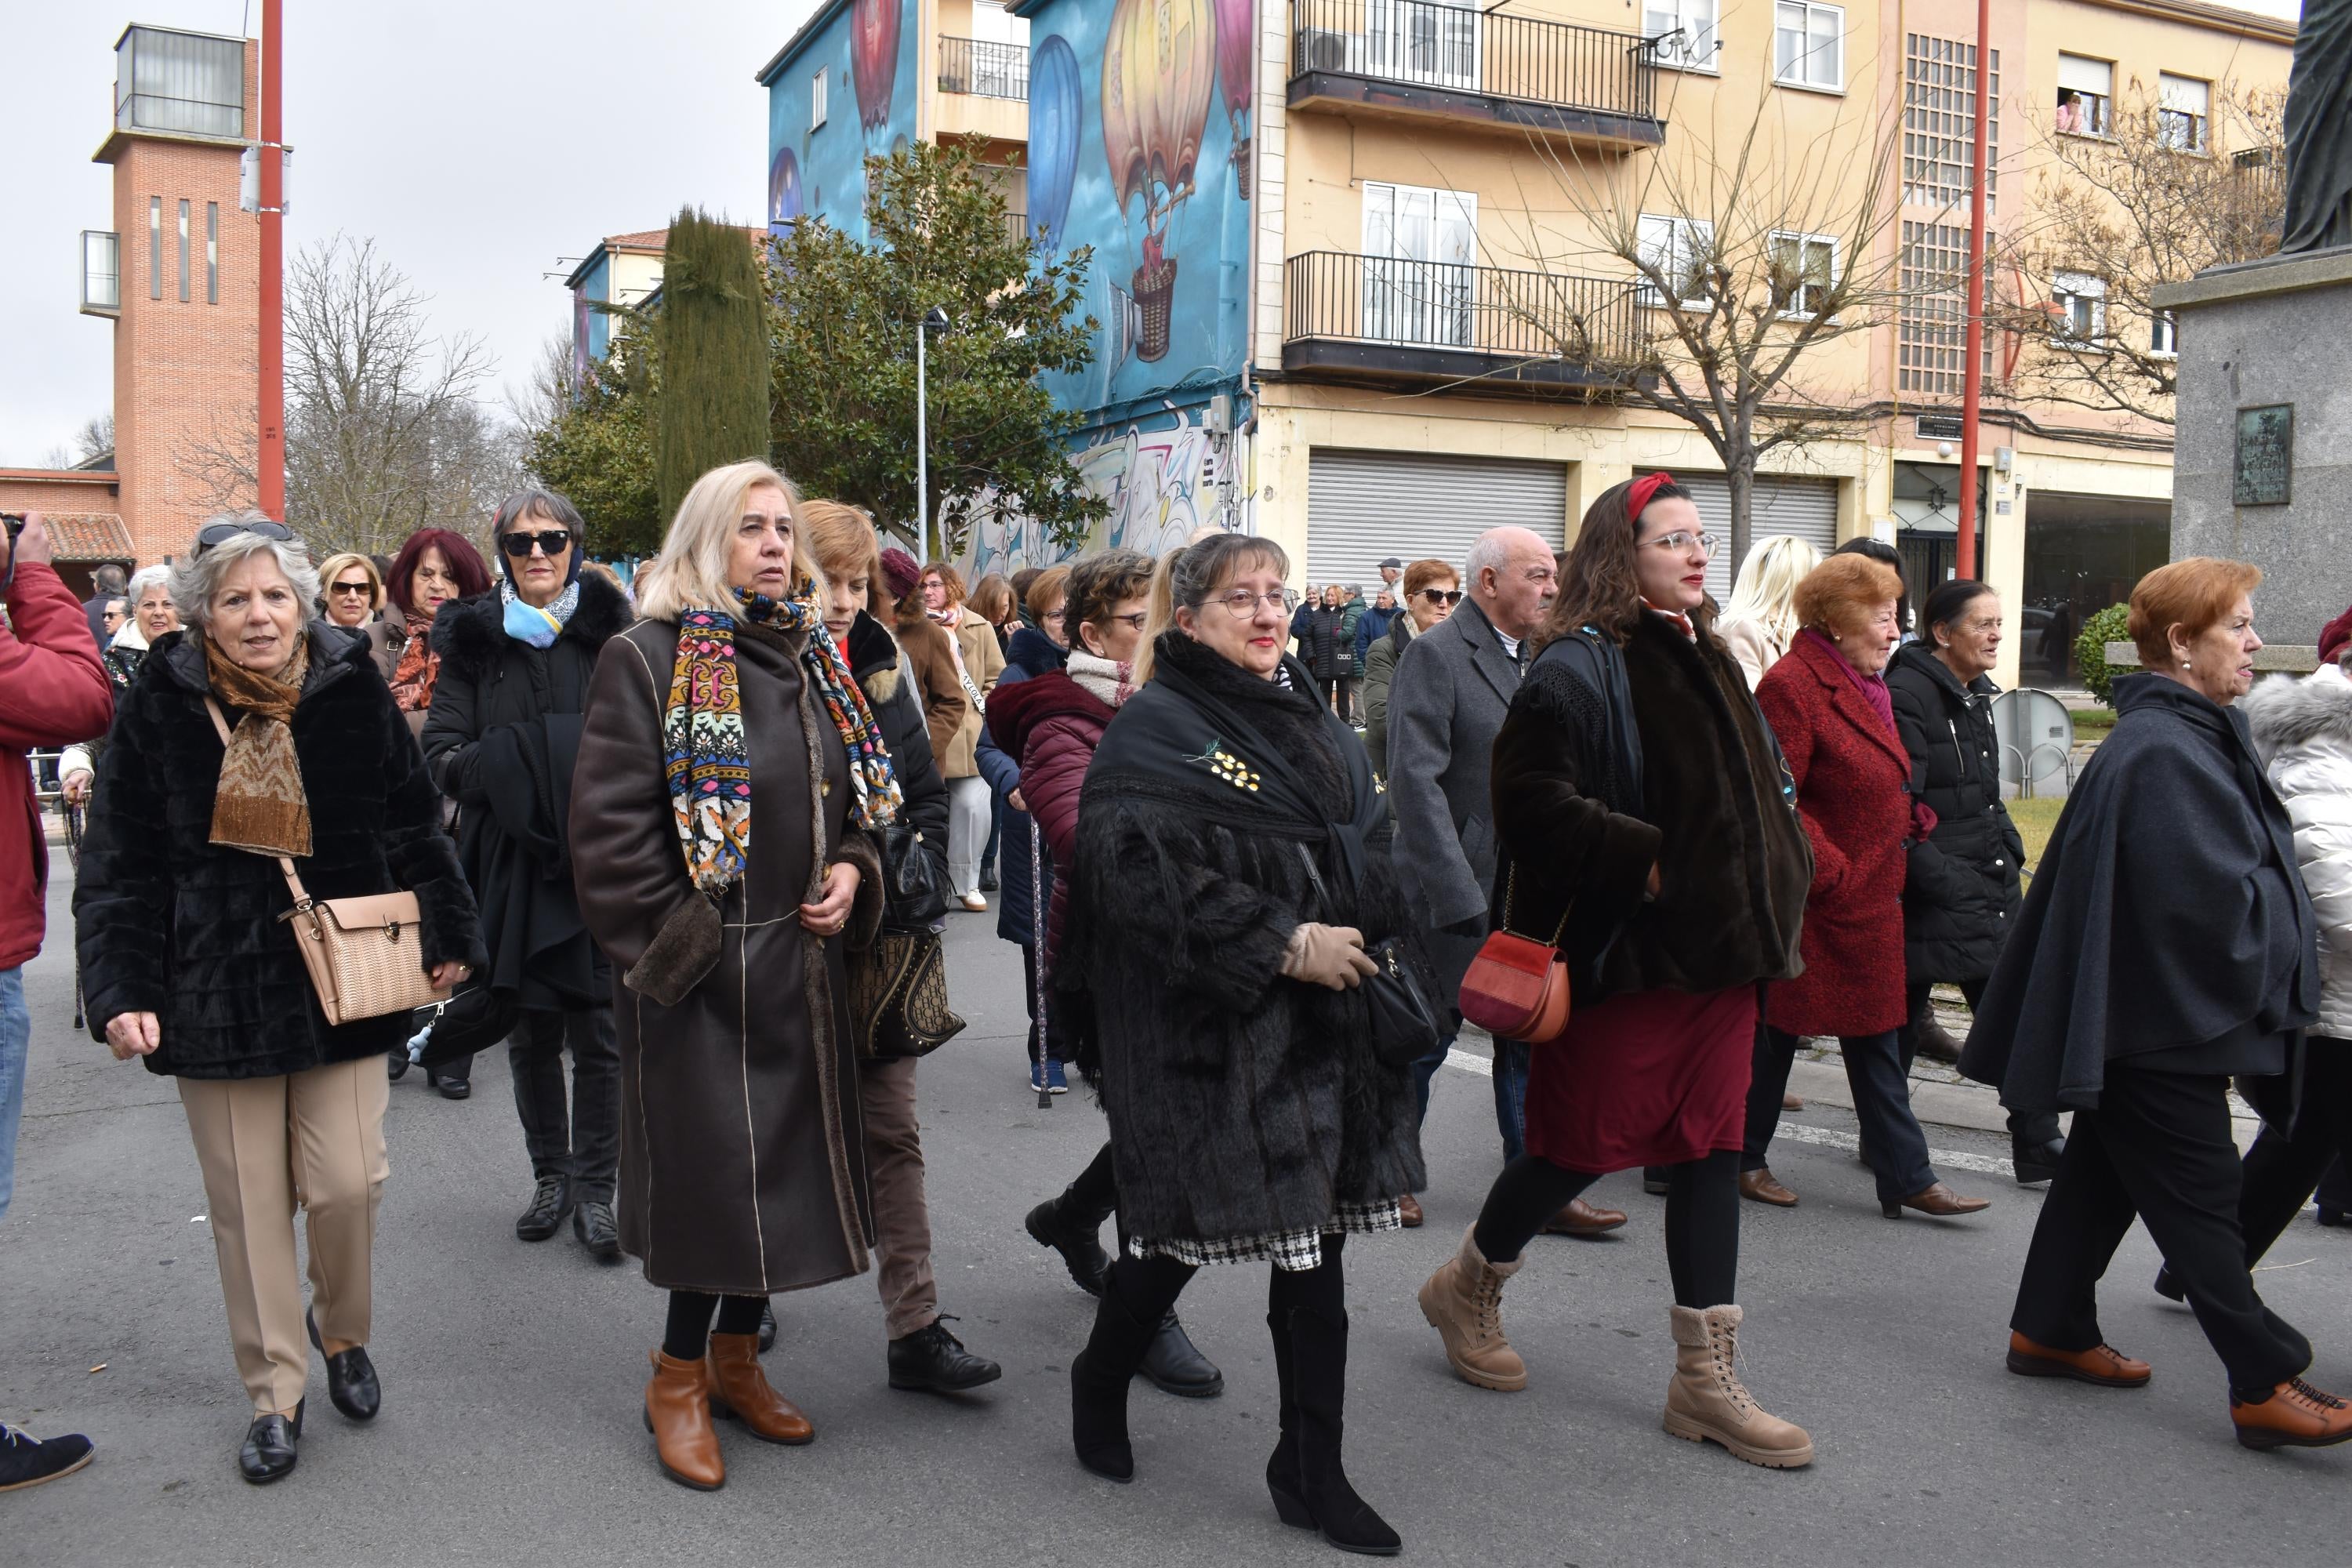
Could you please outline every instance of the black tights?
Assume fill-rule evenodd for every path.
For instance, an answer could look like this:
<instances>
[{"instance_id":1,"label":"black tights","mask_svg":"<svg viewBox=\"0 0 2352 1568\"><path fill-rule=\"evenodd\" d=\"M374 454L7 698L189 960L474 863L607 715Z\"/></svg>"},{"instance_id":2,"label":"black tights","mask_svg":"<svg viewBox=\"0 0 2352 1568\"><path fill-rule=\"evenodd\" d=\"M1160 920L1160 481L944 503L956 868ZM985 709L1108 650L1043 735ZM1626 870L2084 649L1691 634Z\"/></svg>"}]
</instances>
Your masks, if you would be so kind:
<instances>
[{"instance_id":1,"label":"black tights","mask_svg":"<svg viewBox=\"0 0 2352 1568\"><path fill-rule=\"evenodd\" d=\"M1699 1160L1662 1168L1669 1184L1664 1224L1667 1258L1676 1304L1699 1310L1735 1302L1738 1245L1738 1151L1717 1151ZM1595 1173L1568 1170L1538 1155L1525 1154L1507 1165L1491 1188L1474 1231L1476 1247L1488 1262L1513 1261L1549 1218L1599 1179Z\"/></svg>"},{"instance_id":2,"label":"black tights","mask_svg":"<svg viewBox=\"0 0 2352 1568\"><path fill-rule=\"evenodd\" d=\"M757 1334L768 1299L759 1296L718 1295L673 1289L670 1295L663 1352L678 1361L699 1361L706 1353L716 1313L716 1332L735 1335Z\"/></svg>"},{"instance_id":3,"label":"black tights","mask_svg":"<svg viewBox=\"0 0 2352 1568\"><path fill-rule=\"evenodd\" d=\"M1310 1270L1269 1269L1268 1300L1269 1318L1286 1323L1292 1309L1307 1309L1333 1323L1345 1324L1343 1248L1345 1234L1328 1234L1321 1238L1322 1262ZM1137 1324L1156 1326L1170 1310L1197 1268L1160 1254L1139 1258L1124 1253L1112 1263L1110 1296L1115 1297Z\"/></svg>"}]
</instances>

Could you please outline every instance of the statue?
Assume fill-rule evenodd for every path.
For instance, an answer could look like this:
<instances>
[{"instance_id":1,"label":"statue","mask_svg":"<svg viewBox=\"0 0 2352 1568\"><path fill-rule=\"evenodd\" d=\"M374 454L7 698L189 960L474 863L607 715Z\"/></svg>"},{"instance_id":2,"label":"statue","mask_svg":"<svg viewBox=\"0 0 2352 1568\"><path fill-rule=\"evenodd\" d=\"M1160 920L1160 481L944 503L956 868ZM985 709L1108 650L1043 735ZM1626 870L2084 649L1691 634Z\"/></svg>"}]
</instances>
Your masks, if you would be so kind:
<instances>
[{"instance_id":1,"label":"statue","mask_svg":"<svg viewBox=\"0 0 2352 1568\"><path fill-rule=\"evenodd\" d=\"M2294 56L2284 120L2286 188L2283 254L2352 245L2352 0L2305 0Z\"/></svg>"}]
</instances>

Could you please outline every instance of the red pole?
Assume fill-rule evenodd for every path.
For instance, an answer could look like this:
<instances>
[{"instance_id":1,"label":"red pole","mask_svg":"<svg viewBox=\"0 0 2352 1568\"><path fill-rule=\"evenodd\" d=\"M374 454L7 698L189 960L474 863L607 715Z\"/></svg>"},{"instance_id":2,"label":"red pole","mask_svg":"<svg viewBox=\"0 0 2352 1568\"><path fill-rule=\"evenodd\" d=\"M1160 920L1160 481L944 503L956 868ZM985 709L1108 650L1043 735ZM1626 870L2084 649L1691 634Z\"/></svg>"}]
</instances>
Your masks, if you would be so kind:
<instances>
[{"instance_id":1,"label":"red pole","mask_svg":"<svg viewBox=\"0 0 2352 1568\"><path fill-rule=\"evenodd\" d=\"M1957 552L1957 575L1965 580L1978 577L1979 425L1982 389L1984 279L1986 242L1986 190L1989 155L1990 0L1978 0L1970 221L1966 299L1963 431Z\"/></svg>"},{"instance_id":2,"label":"red pole","mask_svg":"<svg viewBox=\"0 0 2352 1568\"><path fill-rule=\"evenodd\" d=\"M285 470L283 331L282 0L263 0L260 88L259 204L259 272L257 507L269 517L282 521L285 515Z\"/></svg>"}]
</instances>

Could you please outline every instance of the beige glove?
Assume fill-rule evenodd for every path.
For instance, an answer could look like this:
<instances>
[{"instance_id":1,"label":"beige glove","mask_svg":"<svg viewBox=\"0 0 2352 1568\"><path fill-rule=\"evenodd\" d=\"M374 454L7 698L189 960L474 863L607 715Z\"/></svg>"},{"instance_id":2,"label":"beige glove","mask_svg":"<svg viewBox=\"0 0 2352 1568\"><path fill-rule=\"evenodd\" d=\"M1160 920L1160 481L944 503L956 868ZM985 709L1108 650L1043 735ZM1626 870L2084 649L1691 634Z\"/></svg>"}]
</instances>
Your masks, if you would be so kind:
<instances>
[{"instance_id":1,"label":"beige glove","mask_svg":"<svg viewBox=\"0 0 2352 1568\"><path fill-rule=\"evenodd\" d=\"M1374 962L1363 950L1363 934L1355 928L1335 927L1317 922L1305 922L1296 928L1286 946L1280 973L1286 977L1336 990L1354 988L1378 970Z\"/></svg>"}]
</instances>

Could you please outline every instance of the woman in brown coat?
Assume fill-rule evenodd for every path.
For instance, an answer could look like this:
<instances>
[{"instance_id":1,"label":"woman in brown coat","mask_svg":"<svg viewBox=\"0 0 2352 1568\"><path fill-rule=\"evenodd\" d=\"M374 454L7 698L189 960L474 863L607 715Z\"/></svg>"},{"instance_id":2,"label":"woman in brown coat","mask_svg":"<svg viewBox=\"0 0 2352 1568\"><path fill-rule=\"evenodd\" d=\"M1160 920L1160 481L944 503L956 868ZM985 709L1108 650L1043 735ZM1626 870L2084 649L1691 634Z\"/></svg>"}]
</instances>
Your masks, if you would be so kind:
<instances>
[{"instance_id":1,"label":"woman in brown coat","mask_svg":"<svg viewBox=\"0 0 2352 1568\"><path fill-rule=\"evenodd\" d=\"M846 995L844 947L870 943L881 918L877 835L897 815L901 795L871 713L823 620L827 591L812 553L795 550L794 496L772 468L750 460L709 472L687 494L660 554L639 577L641 620L605 645L590 696L570 819L581 912L615 969L624 1100L618 1211L621 1245L670 1296L668 1326L645 1395L662 1468L683 1485L712 1490L725 1480L711 1415L731 1415L768 1442L808 1442L811 1424L767 1384L758 1360L758 1321L768 1296L864 1272L873 1235Z\"/></svg>"},{"instance_id":2,"label":"woman in brown coat","mask_svg":"<svg viewBox=\"0 0 2352 1568\"><path fill-rule=\"evenodd\" d=\"M921 568L906 551L893 547L883 551L880 557L884 580L893 609L888 617L916 679L935 762L943 763L962 731L970 708L958 674L957 654L951 634L932 622L925 614L920 589Z\"/></svg>"}]
</instances>

